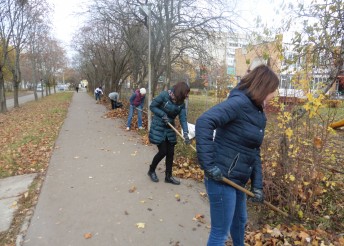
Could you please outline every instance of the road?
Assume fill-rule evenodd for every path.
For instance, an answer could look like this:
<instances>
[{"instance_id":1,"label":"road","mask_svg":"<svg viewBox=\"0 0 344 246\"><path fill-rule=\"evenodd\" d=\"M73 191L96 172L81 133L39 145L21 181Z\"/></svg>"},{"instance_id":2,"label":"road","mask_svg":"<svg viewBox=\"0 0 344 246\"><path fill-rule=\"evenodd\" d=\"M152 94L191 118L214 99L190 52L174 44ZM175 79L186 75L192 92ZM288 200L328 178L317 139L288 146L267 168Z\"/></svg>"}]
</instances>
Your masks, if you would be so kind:
<instances>
[{"instance_id":1,"label":"road","mask_svg":"<svg viewBox=\"0 0 344 246\"><path fill-rule=\"evenodd\" d=\"M31 94L28 94L19 96L19 106L20 106L25 103L31 101L35 100L34 95L34 94L32 91ZM12 109L14 106L14 99L12 98L6 100L6 105L8 110ZM38 98L41 98L41 92L37 92ZM45 91L44 94L45 96Z\"/></svg>"}]
</instances>

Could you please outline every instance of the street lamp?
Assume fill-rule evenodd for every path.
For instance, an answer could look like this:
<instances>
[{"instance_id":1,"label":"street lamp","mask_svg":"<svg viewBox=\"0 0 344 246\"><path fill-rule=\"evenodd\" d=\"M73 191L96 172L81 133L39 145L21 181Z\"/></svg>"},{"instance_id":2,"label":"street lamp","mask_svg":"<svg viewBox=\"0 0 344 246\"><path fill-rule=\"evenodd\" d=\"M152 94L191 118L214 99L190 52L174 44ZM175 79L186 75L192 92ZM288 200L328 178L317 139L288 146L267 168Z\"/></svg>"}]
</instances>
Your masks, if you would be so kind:
<instances>
[{"instance_id":1,"label":"street lamp","mask_svg":"<svg viewBox=\"0 0 344 246\"><path fill-rule=\"evenodd\" d=\"M149 107L151 103L152 98L151 87L151 4L146 4L148 5L142 5L140 8L140 12L146 16L147 16L148 22L148 111L148 131L150 130L151 122L151 112L149 109Z\"/></svg>"}]
</instances>

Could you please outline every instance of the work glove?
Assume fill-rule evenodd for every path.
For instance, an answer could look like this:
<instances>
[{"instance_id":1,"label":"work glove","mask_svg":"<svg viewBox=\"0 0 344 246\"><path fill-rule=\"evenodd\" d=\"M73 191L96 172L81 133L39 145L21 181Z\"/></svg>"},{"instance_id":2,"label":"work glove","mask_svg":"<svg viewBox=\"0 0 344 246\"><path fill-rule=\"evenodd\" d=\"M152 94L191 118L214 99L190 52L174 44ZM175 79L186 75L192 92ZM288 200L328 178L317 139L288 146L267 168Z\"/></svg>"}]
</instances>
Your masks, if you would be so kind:
<instances>
[{"instance_id":1,"label":"work glove","mask_svg":"<svg viewBox=\"0 0 344 246\"><path fill-rule=\"evenodd\" d=\"M207 174L207 176L217 181L221 181L222 179L222 174L221 170L216 166L213 166L213 167L206 170L205 169L205 173Z\"/></svg>"},{"instance_id":2,"label":"work glove","mask_svg":"<svg viewBox=\"0 0 344 246\"><path fill-rule=\"evenodd\" d=\"M255 187L251 188L251 191L254 195L254 197L250 197L250 199L252 202L263 203L264 200L263 189L253 188Z\"/></svg>"},{"instance_id":3,"label":"work glove","mask_svg":"<svg viewBox=\"0 0 344 246\"><path fill-rule=\"evenodd\" d=\"M184 138L184 143L187 145L191 144L191 140L190 140L187 132L184 132L183 136Z\"/></svg>"},{"instance_id":4,"label":"work glove","mask_svg":"<svg viewBox=\"0 0 344 246\"><path fill-rule=\"evenodd\" d=\"M163 121L167 126L169 122L169 119L167 115L164 115L162 118Z\"/></svg>"}]
</instances>

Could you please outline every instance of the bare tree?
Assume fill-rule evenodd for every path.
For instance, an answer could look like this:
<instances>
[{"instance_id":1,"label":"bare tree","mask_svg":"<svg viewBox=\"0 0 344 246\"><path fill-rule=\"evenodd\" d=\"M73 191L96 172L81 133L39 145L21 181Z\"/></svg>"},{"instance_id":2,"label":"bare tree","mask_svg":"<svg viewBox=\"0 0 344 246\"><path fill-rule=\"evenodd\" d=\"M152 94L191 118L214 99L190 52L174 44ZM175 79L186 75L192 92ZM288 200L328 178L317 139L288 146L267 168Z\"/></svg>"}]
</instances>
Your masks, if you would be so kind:
<instances>
[{"instance_id":1,"label":"bare tree","mask_svg":"<svg viewBox=\"0 0 344 246\"><path fill-rule=\"evenodd\" d=\"M208 53L204 44L206 42L216 42L215 33L222 31L228 32L239 26L234 20L239 18L236 14L234 9L235 5L235 0L230 8L226 5L229 1L224 1L218 0L208 3L192 0L175 1L167 0L162 1L150 1L150 5L152 10L151 21L152 30L151 35L152 46L151 53L152 75L153 87L152 85L153 95L157 85L159 77L164 74L167 79L167 85L169 87L172 70L172 65L178 61L180 62L182 57L186 55L198 60L201 56L206 58ZM147 16L140 14L140 9L149 3L135 0L116 1L102 0L96 0L93 5L89 8L92 15L92 21L95 22L100 20L104 23L112 23L109 25L118 39L122 39L125 43L127 47L123 50L131 55L119 56L114 54L116 61L120 60L120 56L130 60L128 70L124 69L123 71L130 71L135 84L141 83L142 79L147 73L148 43L148 31L141 28L144 26L148 27L148 23ZM126 77L126 72L118 77Z\"/></svg>"}]
</instances>

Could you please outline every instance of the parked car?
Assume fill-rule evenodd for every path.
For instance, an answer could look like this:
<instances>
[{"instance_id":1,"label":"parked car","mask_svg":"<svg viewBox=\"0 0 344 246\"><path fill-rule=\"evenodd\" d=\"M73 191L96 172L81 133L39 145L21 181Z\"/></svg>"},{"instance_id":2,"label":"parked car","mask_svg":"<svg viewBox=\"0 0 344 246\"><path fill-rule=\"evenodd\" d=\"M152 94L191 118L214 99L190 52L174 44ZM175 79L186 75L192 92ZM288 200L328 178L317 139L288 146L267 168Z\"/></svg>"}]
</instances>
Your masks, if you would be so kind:
<instances>
[{"instance_id":1,"label":"parked car","mask_svg":"<svg viewBox=\"0 0 344 246\"><path fill-rule=\"evenodd\" d=\"M68 90L68 85L66 84L58 84L57 87L58 91L64 91Z\"/></svg>"},{"instance_id":2,"label":"parked car","mask_svg":"<svg viewBox=\"0 0 344 246\"><path fill-rule=\"evenodd\" d=\"M37 93L38 92L42 92L44 89L42 85L38 84L36 88Z\"/></svg>"}]
</instances>

